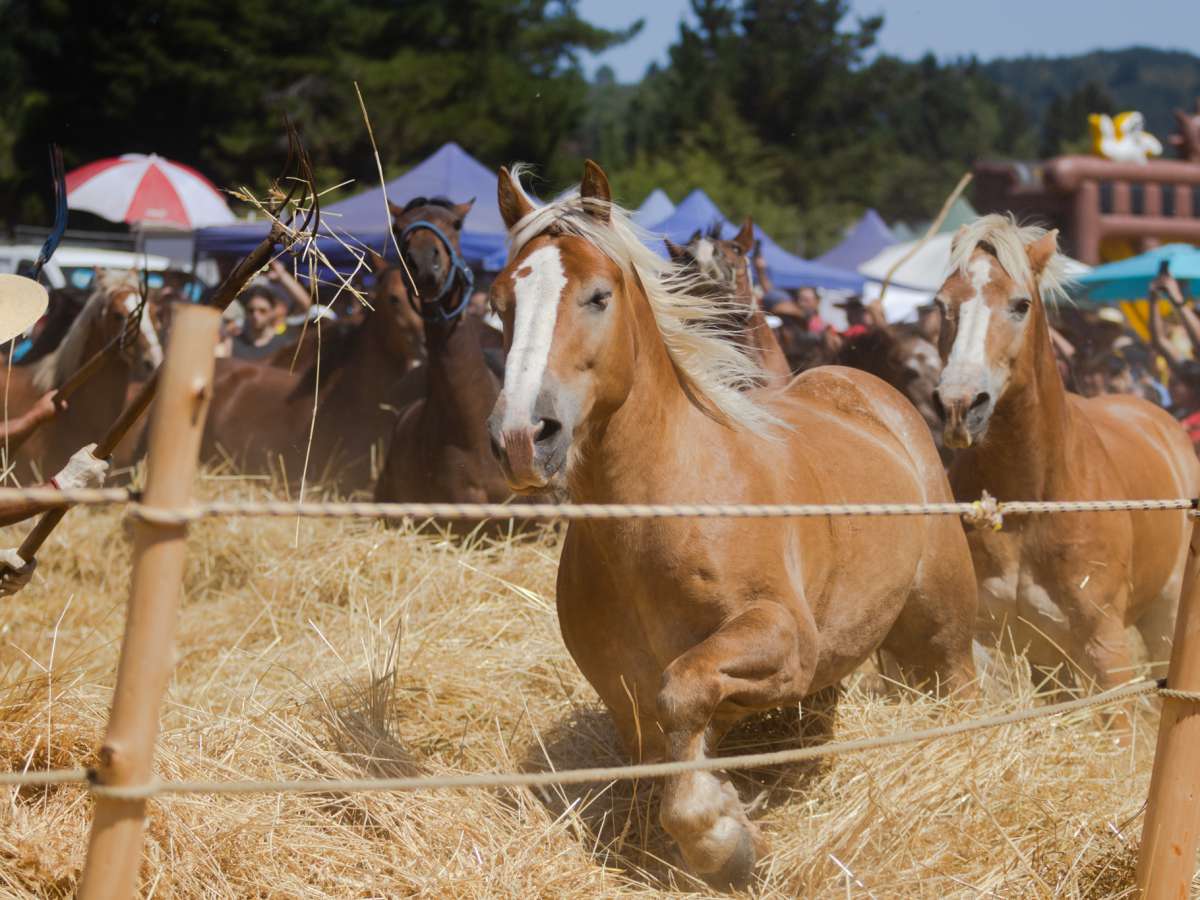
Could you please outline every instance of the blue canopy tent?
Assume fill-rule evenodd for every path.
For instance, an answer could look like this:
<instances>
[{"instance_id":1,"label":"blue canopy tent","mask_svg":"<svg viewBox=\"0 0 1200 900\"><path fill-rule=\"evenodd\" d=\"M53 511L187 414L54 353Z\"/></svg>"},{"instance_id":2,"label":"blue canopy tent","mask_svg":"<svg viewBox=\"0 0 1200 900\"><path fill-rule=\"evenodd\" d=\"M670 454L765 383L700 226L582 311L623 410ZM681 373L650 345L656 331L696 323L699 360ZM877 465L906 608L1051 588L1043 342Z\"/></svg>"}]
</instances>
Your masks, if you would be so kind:
<instances>
[{"instance_id":1,"label":"blue canopy tent","mask_svg":"<svg viewBox=\"0 0 1200 900\"><path fill-rule=\"evenodd\" d=\"M665 192L659 188L655 188L647 196L632 216L634 222L643 227L647 227L665 219L675 211L676 207Z\"/></svg>"},{"instance_id":2,"label":"blue canopy tent","mask_svg":"<svg viewBox=\"0 0 1200 900\"><path fill-rule=\"evenodd\" d=\"M399 206L416 197L445 197L457 203L475 198L475 203L465 221L461 237L463 255L468 262L479 263L503 250L506 231L497 203L497 175L451 141L401 176L387 183L387 199ZM356 241L383 254L390 246L388 214L381 186L322 208L323 222L352 246ZM270 226L266 221L202 229L195 232L198 252L213 254L245 254L266 236ZM319 242L321 249L335 265L353 264L353 256L332 237L322 237Z\"/></svg>"},{"instance_id":3,"label":"blue canopy tent","mask_svg":"<svg viewBox=\"0 0 1200 900\"><path fill-rule=\"evenodd\" d=\"M814 287L861 292L866 279L857 273L811 262L789 253L775 243L762 229L755 225L754 230L756 238L761 241L761 251L766 261L771 278L776 287L787 289ZM651 233L664 235L677 243L686 243L696 230L706 230L715 223L720 223L722 238L733 238L739 228L728 221L712 200L700 188L691 192L667 218L648 228Z\"/></svg>"},{"instance_id":4,"label":"blue canopy tent","mask_svg":"<svg viewBox=\"0 0 1200 900\"><path fill-rule=\"evenodd\" d=\"M1162 246L1133 257L1097 267L1075 279L1081 289L1079 299L1099 303L1141 299L1148 295L1150 281L1156 277L1163 262L1167 262L1171 274L1181 282L1191 282L1200 278L1200 249L1188 244L1175 243Z\"/></svg>"},{"instance_id":5,"label":"blue canopy tent","mask_svg":"<svg viewBox=\"0 0 1200 900\"><path fill-rule=\"evenodd\" d=\"M856 271L859 267L887 247L897 243L896 237L874 209L868 209L849 231L838 245L815 259L817 263L831 267Z\"/></svg>"}]
</instances>

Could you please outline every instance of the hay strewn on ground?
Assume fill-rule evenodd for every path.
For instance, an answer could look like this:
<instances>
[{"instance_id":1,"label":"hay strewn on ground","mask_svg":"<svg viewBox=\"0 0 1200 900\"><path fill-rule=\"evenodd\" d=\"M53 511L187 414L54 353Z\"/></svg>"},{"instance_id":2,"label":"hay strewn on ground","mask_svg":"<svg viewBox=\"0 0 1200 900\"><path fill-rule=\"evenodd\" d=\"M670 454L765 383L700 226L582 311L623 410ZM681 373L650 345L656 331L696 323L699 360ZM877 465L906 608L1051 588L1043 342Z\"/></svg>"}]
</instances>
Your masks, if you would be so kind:
<instances>
[{"instance_id":1,"label":"hay strewn on ground","mask_svg":"<svg viewBox=\"0 0 1200 900\"><path fill-rule=\"evenodd\" d=\"M552 604L557 538L469 547L368 522L242 520L204 521L192 530L175 679L165 709L158 769L167 778L296 778L565 768L621 763L613 732L560 642ZM1132 747L1120 749L1090 713L916 746L847 756L823 765L738 775L743 798L756 798L773 850L755 890L760 896L1129 896L1156 717L1143 700ZM663 896L705 890L669 864L672 856L651 808L656 786L617 784L534 791L166 798L152 804L142 887L155 897L476 897ZM43 551L36 583L0 606L0 769L88 764L102 730L111 688L128 582L130 542L117 510L75 510ZM4 791L0 804L0 894L69 897L81 870L91 803L80 788ZM835 735L848 740L1036 703L1020 660L991 675L983 704L971 709L879 687L879 678L866 673L848 686ZM797 741L797 717L778 713L739 730L725 749L766 749ZM204 496L247 497L265 491L258 483L210 478L201 485ZM3 536L13 546L23 528Z\"/></svg>"}]
</instances>

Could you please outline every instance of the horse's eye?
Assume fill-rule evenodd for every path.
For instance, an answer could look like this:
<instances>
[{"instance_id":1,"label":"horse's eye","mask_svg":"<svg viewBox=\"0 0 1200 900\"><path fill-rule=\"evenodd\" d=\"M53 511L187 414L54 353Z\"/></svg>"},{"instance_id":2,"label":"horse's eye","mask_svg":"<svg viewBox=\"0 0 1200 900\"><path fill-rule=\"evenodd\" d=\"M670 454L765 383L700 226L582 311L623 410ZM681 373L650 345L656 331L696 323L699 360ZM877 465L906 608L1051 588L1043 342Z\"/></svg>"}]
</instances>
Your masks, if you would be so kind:
<instances>
[{"instance_id":1,"label":"horse's eye","mask_svg":"<svg viewBox=\"0 0 1200 900\"><path fill-rule=\"evenodd\" d=\"M457 231L461 231L463 224L463 219L456 219L453 224L453 228Z\"/></svg>"},{"instance_id":2,"label":"horse's eye","mask_svg":"<svg viewBox=\"0 0 1200 900\"><path fill-rule=\"evenodd\" d=\"M594 292L587 301L587 305L592 308L601 311L606 309L613 293L609 290L601 289Z\"/></svg>"},{"instance_id":3,"label":"horse's eye","mask_svg":"<svg viewBox=\"0 0 1200 900\"><path fill-rule=\"evenodd\" d=\"M1013 315L1019 319L1024 318L1028 313L1031 307L1031 300L1027 298L1020 298L1012 302L1011 308Z\"/></svg>"}]
</instances>

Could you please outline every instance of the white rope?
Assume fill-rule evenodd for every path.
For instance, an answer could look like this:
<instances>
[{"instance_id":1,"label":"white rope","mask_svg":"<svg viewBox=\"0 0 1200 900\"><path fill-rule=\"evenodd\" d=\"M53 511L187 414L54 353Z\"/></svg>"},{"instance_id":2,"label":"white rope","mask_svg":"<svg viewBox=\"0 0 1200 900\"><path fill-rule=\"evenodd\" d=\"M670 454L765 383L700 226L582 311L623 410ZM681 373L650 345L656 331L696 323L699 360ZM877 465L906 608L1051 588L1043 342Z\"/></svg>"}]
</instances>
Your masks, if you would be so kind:
<instances>
[{"instance_id":1,"label":"white rope","mask_svg":"<svg viewBox=\"0 0 1200 900\"><path fill-rule=\"evenodd\" d=\"M227 517L280 517L325 518L562 520L644 518L792 518L838 516L888 517L893 516L948 515L965 516L969 523L997 528L1005 516L1089 512L1194 510L1198 504L1190 498L1127 500L1049 501L998 501L985 493L980 501L945 503L802 504L502 504L323 502L300 503L281 501L209 501L175 509L141 504L139 495L123 489L94 489L60 490L40 486L36 488L0 488L0 503L26 500L53 506L127 504L129 516L158 525L179 525L206 518Z\"/></svg>"},{"instance_id":2,"label":"white rope","mask_svg":"<svg viewBox=\"0 0 1200 900\"><path fill-rule=\"evenodd\" d=\"M1104 706L1156 691L1166 696L1200 702L1200 692L1166 690L1158 681L1146 680L1127 684L1094 696L921 730L811 747L694 760L531 773L472 773L446 776L350 779L266 780L223 781L189 780L152 781L142 785L105 785L95 782L95 772L83 769L0 773L0 786L40 786L69 783L84 783L95 796L134 802L164 795L197 794L407 792L427 790L509 788L530 787L666 777L692 771L734 770L786 764L874 749L912 744Z\"/></svg>"}]
</instances>

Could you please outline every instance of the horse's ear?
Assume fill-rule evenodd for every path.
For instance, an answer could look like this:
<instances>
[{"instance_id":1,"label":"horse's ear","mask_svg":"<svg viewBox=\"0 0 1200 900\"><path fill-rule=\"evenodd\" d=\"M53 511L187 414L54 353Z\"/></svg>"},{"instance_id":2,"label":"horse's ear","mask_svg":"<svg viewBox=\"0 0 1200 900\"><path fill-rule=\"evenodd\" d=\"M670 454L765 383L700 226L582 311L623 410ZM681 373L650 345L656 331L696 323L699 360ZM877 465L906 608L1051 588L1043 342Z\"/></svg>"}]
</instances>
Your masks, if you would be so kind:
<instances>
[{"instance_id":1,"label":"horse's ear","mask_svg":"<svg viewBox=\"0 0 1200 900\"><path fill-rule=\"evenodd\" d=\"M506 226L510 230L527 215L533 211L533 207L506 167L501 167L499 172L497 192L499 209Z\"/></svg>"},{"instance_id":2,"label":"horse's ear","mask_svg":"<svg viewBox=\"0 0 1200 900\"><path fill-rule=\"evenodd\" d=\"M471 210L476 198L474 197L466 202L454 205L453 211L458 220L459 224L464 220Z\"/></svg>"},{"instance_id":3,"label":"horse's ear","mask_svg":"<svg viewBox=\"0 0 1200 900\"><path fill-rule=\"evenodd\" d=\"M696 229L688 240L688 245L693 244L700 240L703 236L703 233L701 229Z\"/></svg>"},{"instance_id":4,"label":"horse's ear","mask_svg":"<svg viewBox=\"0 0 1200 900\"><path fill-rule=\"evenodd\" d=\"M754 247L755 240L752 219L747 217L738 233L734 238L733 242L739 249L743 255L748 255Z\"/></svg>"},{"instance_id":5,"label":"horse's ear","mask_svg":"<svg viewBox=\"0 0 1200 900\"><path fill-rule=\"evenodd\" d=\"M389 210L394 217L398 217L402 215L404 211L404 207L389 200L387 203Z\"/></svg>"},{"instance_id":6,"label":"horse's ear","mask_svg":"<svg viewBox=\"0 0 1200 900\"><path fill-rule=\"evenodd\" d=\"M381 255L372 249L367 248L367 258L370 264L370 269L373 273L378 274L382 272L388 268L386 261Z\"/></svg>"},{"instance_id":7,"label":"horse's ear","mask_svg":"<svg viewBox=\"0 0 1200 900\"><path fill-rule=\"evenodd\" d=\"M589 158L584 165L584 172L580 188L580 195L585 210L600 222L607 223L611 216L611 189L606 175L600 166Z\"/></svg>"},{"instance_id":8,"label":"horse's ear","mask_svg":"<svg viewBox=\"0 0 1200 900\"><path fill-rule=\"evenodd\" d=\"M1026 247L1026 251L1033 271L1036 278L1040 277L1047 266L1058 250L1057 240L1059 230L1055 229L1048 232L1043 236Z\"/></svg>"},{"instance_id":9,"label":"horse's ear","mask_svg":"<svg viewBox=\"0 0 1200 900\"><path fill-rule=\"evenodd\" d=\"M686 256L686 249L676 244L668 238L664 239L666 248L670 257L673 262L678 263L683 262Z\"/></svg>"}]
</instances>

